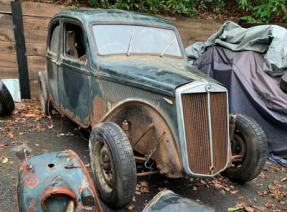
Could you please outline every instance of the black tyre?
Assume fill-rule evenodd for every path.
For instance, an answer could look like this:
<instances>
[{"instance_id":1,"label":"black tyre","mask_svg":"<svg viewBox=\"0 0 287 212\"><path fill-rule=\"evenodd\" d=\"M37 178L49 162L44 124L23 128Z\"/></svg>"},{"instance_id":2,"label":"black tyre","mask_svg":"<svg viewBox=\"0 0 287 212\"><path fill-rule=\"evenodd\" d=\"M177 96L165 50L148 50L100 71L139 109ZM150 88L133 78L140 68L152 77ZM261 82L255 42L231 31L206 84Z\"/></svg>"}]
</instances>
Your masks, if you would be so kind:
<instances>
[{"instance_id":1,"label":"black tyre","mask_svg":"<svg viewBox=\"0 0 287 212\"><path fill-rule=\"evenodd\" d=\"M127 205L132 199L134 195L137 181L136 172L136 166L133 151L129 141L125 134L119 126L113 123L101 123L94 128L90 136L89 145L91 165L95 180L96 187L103 201L113 208L121 208Z\"/></svg>"},{"instance_id":2,"label":"black tyre","mask_svg":"<svg viewBox=\"0 0 287 212\"><path fill-rule=\"evenodd\" d=\"M0 100L0 116L3 112L3 106Z\"/></svg>"},{"instance_id":3,"label":"black tyre","mask_svg":"<svg viewBox=\"0 0 287 212\"><path fill-rule=\"evenodd\" d=\"M45 71L40 71L38 74L39 93L39 97L43 113L46 115L51 115L51 112L53 107L51 102L49 102L49 95L48 88Z\"/></svg>"},{"instance_id":4,"label":"black tyre","mask_svg":"<svg viewBox=\"0 0 287 212\"><path fill-rule=\"evenodd\" d=\"M285 73L282 77L280 82L280 86L283 91L287 92L287 73Z\"/></svg>"},{"instance_id":5,"label":"black tyre","mask_svg":"<svg viewBox=\"0 0 287 212\"><path fill-rule=\"evenodd\" d=\"M9 91L5 85L2 81L1 79L0 81L0 102L2 111L2 115L6 115L11 114L11 112L15 109L15 105L12 97Z\"/></svg>"},{"instance_id":6,"label":"black tyre","mask_svg":"<svg viewBox=\"0 0 287 212\"><path fill-rule=\"evenodd\" d=\"M232 180L239 183L243 184L257 177L261 171L265 164L267 155L267 141L266 136L263 130L256 121L249 117L242 115L237 114L236 119L235 130L233 138L231 142L232 156L238 155L237 156L241 155L241 157L237 157L237 159L234 159L232 163L232 167L226 169L223 174Z\"/></svg>"}]
</instances>

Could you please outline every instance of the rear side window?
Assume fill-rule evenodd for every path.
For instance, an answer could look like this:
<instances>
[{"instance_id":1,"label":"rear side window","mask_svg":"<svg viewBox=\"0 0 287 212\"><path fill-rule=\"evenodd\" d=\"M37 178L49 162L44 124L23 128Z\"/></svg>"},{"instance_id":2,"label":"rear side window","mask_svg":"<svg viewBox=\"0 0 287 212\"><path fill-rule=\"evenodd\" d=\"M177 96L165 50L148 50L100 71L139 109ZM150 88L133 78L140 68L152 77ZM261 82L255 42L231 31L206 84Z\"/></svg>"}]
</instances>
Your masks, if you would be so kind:
<instances>
[{"instance_id":1,"label":"rear side window","mask_svg":"<svg viewBox=\"0 0 287 212\"><path fill-rule=\"evenodd\" d=\"M65 39L65 46L64 48L65 52L65 56L78 60L82 62L86 61L86 49L83 34L81 27L77 25L69 23L66 23L65 26L65 33L64 31Z\"/></svg>"},{"instance_id":2,"label":"rear side window","mask_svg":"<svg viewBox=\"0 0 287 212\"><path fill-rule=\"evenodd\" d=\"M53 26L50 39L49 50L52 52L57 53L58 51L59 41L60 27L59 23L57 23Z\"/></svg>"}]
</instances>

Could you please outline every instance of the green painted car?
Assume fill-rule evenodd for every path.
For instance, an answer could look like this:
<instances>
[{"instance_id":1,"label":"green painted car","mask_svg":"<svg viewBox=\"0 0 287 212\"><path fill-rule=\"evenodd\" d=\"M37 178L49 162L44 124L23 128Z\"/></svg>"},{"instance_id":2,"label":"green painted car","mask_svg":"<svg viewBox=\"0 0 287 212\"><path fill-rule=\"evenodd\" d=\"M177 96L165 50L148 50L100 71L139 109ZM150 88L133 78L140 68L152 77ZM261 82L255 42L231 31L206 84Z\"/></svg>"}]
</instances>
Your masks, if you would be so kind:
<instances>
[{"instance_id":1,"label":"green painted car","mask_svg":"<svg viewBox=\"0 0 287 212\"><path fill-rule=\"evenodd\" d=\"M39 73L40 97L43 112L48 115L53 108L68 117L83 128L91 129L89 144L91 164L97 189L105 202L116 208L124 207L133 197L138 176L160 173L172 178L187 177L212 177L222 172L235 181L244 183L256 177L264 166L266 155L266 137L260 126L253 120L243 115L228 115L228 92L221 84L205 75L188 63L180 35L175 26L169 20L137 13L118 10L82 10L61 12L52 19L48 29L46 70ZM144 163L144 172L137 173L135 160Z\"/></svg>"}]
</instances>

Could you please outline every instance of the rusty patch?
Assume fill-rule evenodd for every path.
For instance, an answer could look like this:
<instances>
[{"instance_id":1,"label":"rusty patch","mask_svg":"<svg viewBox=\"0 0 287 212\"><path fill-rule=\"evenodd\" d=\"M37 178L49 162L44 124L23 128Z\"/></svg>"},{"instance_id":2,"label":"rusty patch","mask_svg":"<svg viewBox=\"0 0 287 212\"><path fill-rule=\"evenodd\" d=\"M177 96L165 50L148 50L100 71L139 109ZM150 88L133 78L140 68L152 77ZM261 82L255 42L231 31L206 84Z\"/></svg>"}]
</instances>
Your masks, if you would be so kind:
<instances>
[{"instance_id":1,"label":"rusty patch","mask_svg":"<svg viewBox=\"0 0 287 212\"><path fill-rule=\"evenodd\" d=\"M28 172L23 172L22 176L23 180L24 186L28 186L33 188L37 186L39 183L40 182L38 178L37 180L37 173L32 173L34 172L26 171ZM26 166L27 168L27 163Z\"/></svg>"},{"instance_id":2,"label":"rusty patch","mask_svg":"<svg viewBox=\"0 0 287 212\"><path fill-rule=\"evenodd\" d=\"M36 203L36 201L35 200L31 200L30 202L29 209L28 207L27 212L36 212L36 208L34 207Z\"/></svg>"},{"instance_id":3,"label":"rusty patch","mask_svg":"<svg viewBox=\"0 0 287 212\"><path fill-rule=\"evenodd\" d=\"M106 105L104 101L104 100L97 96L96 96L93 101L93 107L94 115L92 121L91 119L92 126L93 128L96 124L100 123L103 118L104 116L105 118L106 110Z\"/></svg>"},{"instance_id":4,"label":"rusty patch","mask_svg":"<svg viewBox=\"0 0 287 212\"><path fill-rule=\"evenodd\" d=\"M65 115L66 116L68 117L76 123L82 127L85 128L89 126L89 116L87 116L84 120L84 122L82 122L79 116L75 116L75 114L71 111L67 109L61 109ZM62 106L61 104L61 108L63 108Z\"/></svg>"}]
</instances>

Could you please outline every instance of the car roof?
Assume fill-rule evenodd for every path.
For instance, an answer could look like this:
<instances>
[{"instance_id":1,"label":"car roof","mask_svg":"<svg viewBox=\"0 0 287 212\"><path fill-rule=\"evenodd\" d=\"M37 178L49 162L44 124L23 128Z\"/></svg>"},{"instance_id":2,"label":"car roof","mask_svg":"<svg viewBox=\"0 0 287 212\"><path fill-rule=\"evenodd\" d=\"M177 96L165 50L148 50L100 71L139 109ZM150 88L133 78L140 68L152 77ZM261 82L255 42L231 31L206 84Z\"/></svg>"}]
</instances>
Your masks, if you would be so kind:
<instances>
[{"instance_id":1,"label":"car roof","mask_svg":"<svg viewBox=\"0 0 287 212\"><path fill-rule=\"evenodd\" d=\"M85 24L88 24L92 22L121 23L131 23L143 25L150 25L166 27L170 27L174 28L174 24L170 21L163 18L147 15L135 12L125 11L121 10L97 9L82 9L78 10L71 10L63 11L55 15L55 17L59 17L74 18L79 20Z\"/></svg>"}]
</instances>

